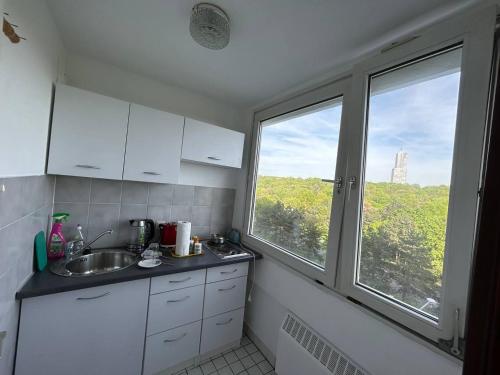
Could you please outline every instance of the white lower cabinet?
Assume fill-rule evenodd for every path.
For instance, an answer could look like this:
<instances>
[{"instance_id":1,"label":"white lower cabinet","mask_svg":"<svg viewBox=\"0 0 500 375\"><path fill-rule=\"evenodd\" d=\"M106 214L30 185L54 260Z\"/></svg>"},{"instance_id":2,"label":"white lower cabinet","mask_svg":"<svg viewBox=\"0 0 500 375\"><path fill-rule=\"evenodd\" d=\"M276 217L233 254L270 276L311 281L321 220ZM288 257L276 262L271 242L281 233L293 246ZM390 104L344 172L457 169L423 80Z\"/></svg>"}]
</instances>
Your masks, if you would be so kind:
<instances>
[{"instance_id":1,"label":"white lower cabinet","mask_svg":"<svg viewBox=\"0 0 500 375\"><path fill-rule=\"evenodd\" d=\"M101 375L105 374L136 375L141 373L143 355L149 285L150 279L139 280L72 291L25 299L22 303L19 330L15 375L45 374L58 375Z\"/></svg>"},{"instance_id":2,"label":"white lower cabinet","mask_svg":"<svg viewBox=\"0 0 500 375\"><path fill-rule=\"evenodd\" d=\"M144 375L151 375L195 357L199 354L199 348L201 328L201 321L196 322L147 337L146 342L146 346L144 360Z\"/></svg>"},{"instance_id":3,"label":"white lower cabinet","mask_svg":"<svg viewBox=\"0 0 500 375\"><path fill-rule=\"evenodd\" d=\"M213 353L238 342L242 335L246 284L247 262L208 269L204 269L54 294L22 300L19 330L15 375L28 375L39 373L55 375L100 375L115 374L126 375L153 374L182 365L187 361L196 359L200 354Z\"/></svg>"},{"instance_id":4,"label":"white lower cabinet","mask_svg":"<svg viewBox=\"0 0 500 375\"><path fill-rule=\"evenodd\" d=\"M211 352L219 348L237 341L241 338L243 326L244 308L239 309L228 312L203 320L203 324L200 349L200 354Z\"/></svg>"}]
</instances>

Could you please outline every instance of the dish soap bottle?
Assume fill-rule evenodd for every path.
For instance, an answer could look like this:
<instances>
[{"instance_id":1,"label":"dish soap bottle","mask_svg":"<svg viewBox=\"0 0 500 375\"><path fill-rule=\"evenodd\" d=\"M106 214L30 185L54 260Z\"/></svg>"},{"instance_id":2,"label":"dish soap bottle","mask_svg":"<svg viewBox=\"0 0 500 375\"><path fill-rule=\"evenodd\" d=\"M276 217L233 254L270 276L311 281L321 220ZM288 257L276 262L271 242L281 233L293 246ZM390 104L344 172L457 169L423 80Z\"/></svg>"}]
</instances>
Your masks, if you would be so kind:
<instances>
[{"instance_id":1,"label":"dish soap bottle","mask_svg":"<svg viewBox=\"0 0 500 375\"><path fill-rule=\"evenodd\" d=\"M69 217L69 213L56 213L52 216L54 221L48 240L47 251L47 255L49 259L58 259L64 257L65 252L65 248L66 242L62 233L62 224Z\"/></svg>"}]
</instances>

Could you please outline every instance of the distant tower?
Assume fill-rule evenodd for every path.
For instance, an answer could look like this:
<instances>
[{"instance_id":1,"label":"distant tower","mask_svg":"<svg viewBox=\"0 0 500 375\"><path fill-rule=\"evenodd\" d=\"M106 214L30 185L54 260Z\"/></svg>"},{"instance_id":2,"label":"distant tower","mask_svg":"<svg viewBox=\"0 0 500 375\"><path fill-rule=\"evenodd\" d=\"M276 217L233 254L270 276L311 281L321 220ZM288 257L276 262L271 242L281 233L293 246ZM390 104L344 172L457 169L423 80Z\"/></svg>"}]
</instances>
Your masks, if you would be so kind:
<instances>
[{"instance_id":1,"label":"distant tower","mask_svg":"<svg viewBox=\"0 0 500 375\"><path fill-rule=\"evenodd\" d=\"M402 150L401 150L396 153L395 160L395 164L391 174L391 182L394 183L405 184L407 176L407 164L408 154Z\"/></svg>"}]
</instances>

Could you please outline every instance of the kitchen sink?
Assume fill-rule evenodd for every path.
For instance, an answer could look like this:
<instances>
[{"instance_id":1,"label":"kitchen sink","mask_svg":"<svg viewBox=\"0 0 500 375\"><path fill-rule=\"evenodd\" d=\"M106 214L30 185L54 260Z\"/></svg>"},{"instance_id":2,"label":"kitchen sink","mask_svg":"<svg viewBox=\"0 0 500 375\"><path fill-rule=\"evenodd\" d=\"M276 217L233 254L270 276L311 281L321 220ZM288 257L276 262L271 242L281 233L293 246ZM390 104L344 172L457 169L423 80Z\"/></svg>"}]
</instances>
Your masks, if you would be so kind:
<instances>
[{"instance_id":1,"label":"kitchen sink","mask_svg":"<svg viewBox=\"0 0 500 375\"><path fill-rule=\"evenodd\" d=\"M72 277L83 277L104 274L121 270L136 264L139 260L137 255L126 251L114 249L107 249L105 250L96 250L90 254L76 256L58 261L51 266L51 271L58 275Z\"/></svg>"}]
</instances>

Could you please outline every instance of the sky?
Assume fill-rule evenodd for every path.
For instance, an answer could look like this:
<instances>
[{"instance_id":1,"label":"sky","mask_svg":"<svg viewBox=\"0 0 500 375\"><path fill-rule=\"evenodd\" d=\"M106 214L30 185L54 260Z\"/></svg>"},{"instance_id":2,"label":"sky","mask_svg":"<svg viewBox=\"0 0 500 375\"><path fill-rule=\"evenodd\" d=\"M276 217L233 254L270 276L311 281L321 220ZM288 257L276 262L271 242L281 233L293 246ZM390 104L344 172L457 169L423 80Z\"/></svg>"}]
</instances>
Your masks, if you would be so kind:
<instances>
[{"instance_id":1,"label":"sky","mask_svg":"<svg viewBox=\"0 0 500 375\"><path fill-rule=\"evenodd\" d=\"M374 95L370 99L366 164L366 181L379 182L390 181L391 171L394 166L395 155L401 148L408 153L408 164L407 183L424 186L450 184L460 72L446 75ZM338 105L317 112L263 127L260 152L259 175L278 176L333 178L339 137L342 106Z\"/></svg>"}]
</instances>

